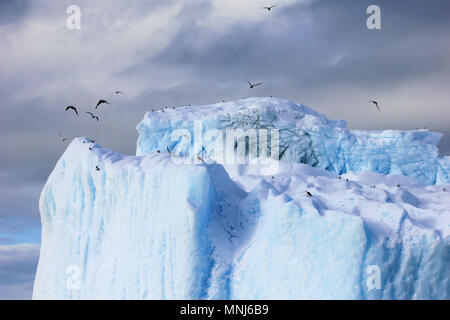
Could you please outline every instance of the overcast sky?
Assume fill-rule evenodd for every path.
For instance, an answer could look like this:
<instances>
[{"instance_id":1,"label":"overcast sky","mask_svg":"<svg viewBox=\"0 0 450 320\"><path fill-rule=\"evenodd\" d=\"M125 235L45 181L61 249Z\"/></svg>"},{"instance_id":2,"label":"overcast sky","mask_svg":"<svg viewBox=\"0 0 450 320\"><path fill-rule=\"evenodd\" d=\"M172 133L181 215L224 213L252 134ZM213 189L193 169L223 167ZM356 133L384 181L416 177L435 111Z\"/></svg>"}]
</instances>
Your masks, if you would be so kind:
<instances>
[{"instance_id":1,"label":"overcast sky","mask_svg":"<svg viewBox=\"0 0 450 320\"><path fill-rule=\"evenodd\" d=\"M67 145L59 142L58 129L66 136L83 135L91 137L103 146L130 154L135 152L137 135L135 127L147 110L157 107L207 103L253 96L276 96L302 103L334 119L345 119L351 129L413 129L425 127L445 134L439 146L442 156L450 153L450 0L399 0L393 1L337 0L193 0L187 1L157 0L69 0L0 0L0 192L0 245L8 246L19 243L36 243L40 241L38 203L40 191L53 167ZM369 30L366 26L366 9L372 3L381 7L381 30ZM81 8L81 30L71 30L66 27L67 7L74 4ZM93 121L84 112L91 109L99 98L107 98L113 105L99 111L100 123ZM32 246L8 251L8 259L22 257L24 251L30 250L30 257L37 254L36 248ZM68 104L77 106L83 112L79 119L63 111ZM244 77L254 81L263 81L265 85L249 90ZM371 99L379 100L381 113L366 102ZM259 8L272 3L280 4L269 12ZM6 273L0 270L0 285L11 282L4 279ZM30 289L28 284L18 284L18 291ZM127 94L119 97L112 93L117 89ZM30 277L16 277L17 281L29 281ZM34 268L18 268L29 272Z\"/></svg>"}]
</instances>

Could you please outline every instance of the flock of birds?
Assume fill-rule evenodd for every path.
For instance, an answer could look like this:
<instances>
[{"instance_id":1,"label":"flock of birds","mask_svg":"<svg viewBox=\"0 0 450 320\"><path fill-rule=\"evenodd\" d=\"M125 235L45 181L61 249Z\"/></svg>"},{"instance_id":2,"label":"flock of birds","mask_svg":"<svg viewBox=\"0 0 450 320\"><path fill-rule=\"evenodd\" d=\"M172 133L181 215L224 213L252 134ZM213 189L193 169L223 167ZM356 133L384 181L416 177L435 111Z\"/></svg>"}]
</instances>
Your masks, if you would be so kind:
<instances>
[{"instance_id":1,"label":"flock of birds","mask_svg":"<svg viewBox=\"0 0 450 320\"><path fill-rule=\"evenodd\" d=\"M65 107L65 112L72 111L78 117L80 116L77 107L73 105L69 105ZM106 105L110 105L112 104L105 99L99 99L97 103L94 108L94 110L97 110L100 106L104 104ZM99 116L90 111L85 111L85 113L89 115L91 119L95 119L98 123L100 119ZM63 137L60 131L58 131L58 134L62 142L68 141L73 139L65 138ZM125 93L121 91L115 91L113 92L117 95L125 95Z\"/></svg>"},{"instance_id":2,"label":"flock of birds","mask_svg":"<svg viewBox=\"0 0 450 320\"><path fill-rule=\"evenodd\" d=\"M107 100L103 99L99 99L93 110L97 110L102 104L108 105L112 105ZM250 89L252 89L258 86L263 85L263 82L253 83L246 78L245 79ZM65 108L65 111L73 111L79 117L78 109L74 105L70 105ZM93 119L99 122L99 116L90 111L84 112L89 115ZM378 101L374 100L370 100L367 102L372 104L376 107L379 112L381 112ZM265 6L260 8L269 11L278 6L279 5L272 5L270 6ZM59 131L58 133L63 143L64 142L72 139L63 137ZM124 95L125 93L118 90L113 92L117 95ZM308 197L313 197L312 193L307 190L305 192ZM197 160L204 162L204 159L197 155ZM96 171L101 171L100 167L98 165L95 167ZM167 146L167 152L171 155L173 154ZM448 192L444 187L443 192ZM164 112L164 106L160 111ZM159 153L162 151L158 150L155 152ZM271 179L276 179L273 175ZM152 109L152 112L155 112L155 109ZM397 187L400 188L400 184L398 184ZM375 188L375 185L373 185L372 188ZM92 143L96 141L91 140ZM348 182L350 181L347 179L345 180ZM223 99L222 102L226 102ZM91 146L89 149L92 150ZM341 179L341 176L338 177ZM175 109L175 107L172 108Z\"/></svg>"}]
</instances>

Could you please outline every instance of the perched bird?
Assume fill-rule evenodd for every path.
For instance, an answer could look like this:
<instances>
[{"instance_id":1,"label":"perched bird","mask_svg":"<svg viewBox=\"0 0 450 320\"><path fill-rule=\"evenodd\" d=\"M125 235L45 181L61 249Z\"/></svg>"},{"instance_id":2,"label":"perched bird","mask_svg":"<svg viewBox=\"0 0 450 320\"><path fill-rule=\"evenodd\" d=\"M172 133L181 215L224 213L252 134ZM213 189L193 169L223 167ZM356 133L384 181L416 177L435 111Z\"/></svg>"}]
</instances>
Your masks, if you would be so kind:
<instances>
[{"instance_id":1,"label":"perched bird","mask_svg":"<svg viewBox=\"0 0 450 320\"><path fill-rule=\"evenodd\" d=\"M170 154L171 152L169 148L167 146L166 148L168 153Z\"/></svg>"},{"instance_id":2,"label":"perched bird","mask_svg":"<svg viewBox=\"0 0 450 320\"><path fill-rule=\"evenodd\" d=\"M91 118L98 120L96 121L98 122L99 121L99 117L94 115L94 114L90 112L85 112L91 116Z\"/></svg>"},{"instance_id":3,"label":"perched bird","mask_svg":"<svg viewBox=\"0 0 450 320\"><path fill-rule=\"evenodd\" d=\"M248 84L249 84L250 88L255 88L253 87L258 86L262 84L264 83L262 82L256 84L252 84L247 78L246 80Z\"/></svg>"},{"instance_id":4,"label":"perched bird","mask_svg":"<svg viewBox=\"0 0 450 320\"><path fill-rule=\"evenodd\" d=\"M197 156L197 160L204 162L204 159L199 156Z\"/></svg>"},{"instance_id":5,"label":"perched bird","mask_svg":"<svg viewBox=\"0 0 450 320\"><path fill-rule=\"evenodd\" d=\"M100 171L101 170L97 164L96 169L96 171Z\"/></svg>"},{"instance_id":6,"label":"perched bird","mask_svg":"<svg viewBox=\"0 0 450 320\"><path fill-rule=\"evenodd\" d=\"M368 101L368 103L372 103L377 107L378 111L381 111L379 107L378 102L373 100L369 100L371 101Z\"/></svg>"},{"instance_id":7,"label":"perched bird","mask_svg":"<svg viewBox=\"0 0 450 320\"><path fill-rule=\"evenodd\" d=\"M400 184L397 184L397 187L400 188Z\"/></svg>"},{"instance_id":8,"label":"perched bird","mask_svg":"<svg viewBox=\"0 0 450 320\"><path fill-rule=\"evenodd\" d=\"M271 6L261 7L261 9L265 9L269 11L273 8L279 6L277 5L273 5Z\"/></svg>"},{"instance_id":9,"label":"perched bird","mask_svg":"<svg viewBox=\"0 0 450 320\"><path fill-rule=\"evenodd\" d=\"M312 197L312 194L308 191L306 191L306 193L308 197Z\"/></svg>"},{"instance_id":10,"label":"perched bird","mask_svg":"<svg viewBox=\"0 0 450 320\"><path fill-rule=\"evenodd\" d=\"M338 179L341 180L341 176L339 176Z\"/></svg>"},{"instance_id":11,"label":"perched bird","mask_svg":"<svg viewBox=\"0 0 450 320\"><path fill-rule=\"evenodd\" d=\"M349 182L349 179L347 177L346 182Z\"/></svg>"},{"instance_id":12,"label":"perched bird","mask_svg":"<svg viewBox=\"0 0 450 320\"><path fill-rule=\"evenodd\" d=\"M126 94L120 91L115 91L115 94L117 95L121 94L124 95Z\"/></svg>"},{"instance_id":13,"label":"perched bird","mask_svg":"<svg viewBox=\"0 0 450 320\"><path fill-rule=\"evenodd\" d=\"M71 140L72 139L67 138L63 138L61 133L62 132L58 131L58 134L62 141L63 142Z\"/></svg>"},{"instance_id":14,"label":"perched bird","mask_svg":"<svg viewBox=\"0 0 450 320\"><path fill-rule=\"evenodd\" d=\"M157 153L160 153L160 150L157 150Z\"/></svg>"},{"instance_id":15,"label":"perched bird","mask_svg":"<svg viewBox=\"0 0 450 320\"><path fill-rule=\"evenodd\" d=\"M92 147L89 147L89 150L92 150Z\"/></svg>"},{"instance_id":16,"label":"perched bird","mask_svg":"<svg viewBox=\"0 0 450 320\"><path fill-rule=\"evenodd\" d=\"M273 177L272 175L272 179L275 179L274 175Z\"/></svg>"},{"instance_id":17,"label":"perched bird","mask_svg":"<svg viewBox=\"0 0 450 320\"><path fill-rule=\"evenodd\" d=\"M76 108L77 107L71 106L67 106L65 110L65 111L72 110L78 115L76 116L79 116L78 112Z\"/></svg>"},{"instance_id":18,"label":"perched bird","mask_svg":"<svg viewBox=\"0 0 450 320\"><path fill-rule=\"evenodd\" d=\"M95 108L96 109L102 104L110 104L109 102L103 99L100 99L97 104Z\"/></svg>"}]
</instances>

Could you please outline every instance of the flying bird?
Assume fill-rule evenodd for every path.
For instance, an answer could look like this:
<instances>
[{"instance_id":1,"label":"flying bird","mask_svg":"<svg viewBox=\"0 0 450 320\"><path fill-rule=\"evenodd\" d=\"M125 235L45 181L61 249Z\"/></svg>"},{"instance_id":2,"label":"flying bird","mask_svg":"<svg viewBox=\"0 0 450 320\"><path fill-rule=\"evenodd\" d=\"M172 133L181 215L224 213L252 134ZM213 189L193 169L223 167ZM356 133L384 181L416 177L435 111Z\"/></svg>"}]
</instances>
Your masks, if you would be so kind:
<instances>
[{"instance_id":1,"label":"flying bird","mask_svg":"<svg viewBox=\"0 0 450 320\"><path fill-rule=\"evenodd\" d=\"M273 6L269 6L261 7L261 9L265 9L269 11L273 8L279 6L277 5L271 5Z\"/></svg>"},{"instance_id":2,"label":"flying bird","mask_svg":"<svg viewBox=\"0 0 450 320\"><path fill-rule=\"evenodd\" d=\"M100 99L97 104L95 108L96 109L102 104L110 104L109 102L103 99Z\"/></svg>"},{"instance_id":3,"label":"flying bird","mask_svg":"<svg viewBox=\"0 0 450 320\"><path fill-rule=\"evenodd\" d=\"M66 111L70 110L74 110L74 111L77 115L78 116L79 116L78 112L76 108L77 107L71 106L67 106L65 110Z\"/></svg>"},{"instance_id":4,"label":"flying bird","mask_svg":"<svg viewBox=\"0 0 450 320\"><path fill-rule=\"evenodd\" d=\"M308 197L312 197L312 194L308 191L306 191L306 193Z\"/></svg>"},{"instance_id":5,"label":"flying bird","mask_svg":"<svg viewBox=\"0 0 450 320\"><path fill-rule=\"evenodd\" d=\"M372 103L377 107L378 111L381 111L379 107L378 102L373 100L369 100L371 101L368 101L368 103Z\"/></svg>"},{"instance_id":6,"label":"flying bird","mask_svg":"<svg viewBox=\"0 0 450 320\"><path fill-rule=\"evenodd\" d=\"M124 95L126 94L121 91L115 91L115 94L117 95L121 94Z\"/></svg>"},{"instance_id":7,"label":"flying bird","mask_svg":"<svg viewBox=\"0 0 450 320\"><path fill-rule=\"evenodd\" d=\"M98 122L99 121L99 117L94 115L94 114L90 112L85 112L91 116L91 118L98 120L96 121Z\"/></svg>"},{"instance_id":8,"label":"flying bird","mask_svg":"<svg viewBox=\"0 0 450 320\"><path fill-rule=\"evenodd\" d=\"M58 134L61 139L62 142L68 141L72 139L67 138L63 138L63 137L60 131L58 131Z\"/></svg>"},{"instance_id":9,"label":"flying bird","mask_svg":"<svg viewBox=\"0 0 450 320\"><path fill-rule=\"evenodd\" d=\"M247 78L246 80L248 83L251 89L252 88L256 86L258 86L264 83L262 82L256 84L252 84Z\"/></svg>"}]
</instances>

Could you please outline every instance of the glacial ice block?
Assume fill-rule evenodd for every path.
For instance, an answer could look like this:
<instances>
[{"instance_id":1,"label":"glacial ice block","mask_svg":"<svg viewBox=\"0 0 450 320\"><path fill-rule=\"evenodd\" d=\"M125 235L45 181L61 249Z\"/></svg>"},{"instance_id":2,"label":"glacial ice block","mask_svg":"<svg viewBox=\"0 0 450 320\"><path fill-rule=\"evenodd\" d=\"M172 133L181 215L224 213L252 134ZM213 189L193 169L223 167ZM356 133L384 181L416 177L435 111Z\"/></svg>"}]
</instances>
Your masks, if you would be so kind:
<instances>
[{"instance_id":1,"label":"glacial ice block","mask_svg":"<svg viewBox=\"0 0 450 320\"><path fill-rule=\"evenodd\" d=\"M427 184L450 184L448 173L448 159L440 158L436 146L443 134L422 130L401 131L397 130L374 131L348 130L345 121L329 119L325 116L305 106L286 100L275 98L251 98L242 100L203 106L186 106L147 113L137 127L139 134L137 146L137 155L142 155L169 148L174 153L195 159L197 155L205 159L215 156L216 140L208 138L206 134L218 129L224 135L227 129L258 130L279 130L280 144L278 158L282 161L303 163L339 174L364 171L410 176ZM240 144L246 144L246 153L251 149L252 141L247 141L245 136L236 138L235 149ZM216 159L220 163L227 163L226 159Z\"/></svg>"},{"instance_id":2,"label":"glacial ice block","mask_svg":"<svg viewBox=\"0 0 450 320\"><path fill-rule=\"evenodd\" d=\"M297 163L279 162L278 171L267 175L264 168L253 165L177 164L167 153L134 157L103 149L83 137L73 141L56 165L41 194L40 207L43 228L41 252L33 293L33 299L450 299L450 199L441 186L426 186L409 177L371 173L350 173L340 177L328 171Z\"/></svg>"}]
</instances>

